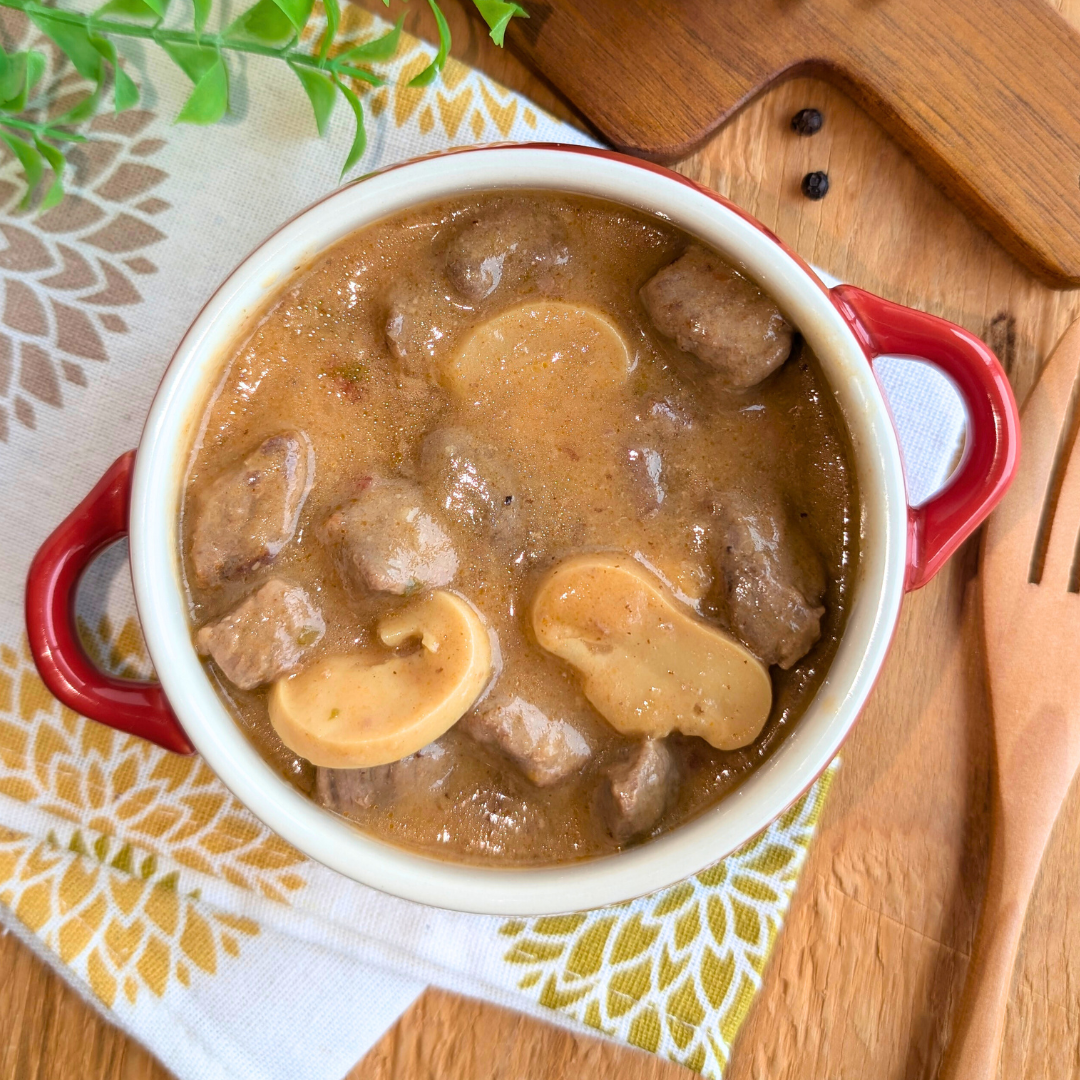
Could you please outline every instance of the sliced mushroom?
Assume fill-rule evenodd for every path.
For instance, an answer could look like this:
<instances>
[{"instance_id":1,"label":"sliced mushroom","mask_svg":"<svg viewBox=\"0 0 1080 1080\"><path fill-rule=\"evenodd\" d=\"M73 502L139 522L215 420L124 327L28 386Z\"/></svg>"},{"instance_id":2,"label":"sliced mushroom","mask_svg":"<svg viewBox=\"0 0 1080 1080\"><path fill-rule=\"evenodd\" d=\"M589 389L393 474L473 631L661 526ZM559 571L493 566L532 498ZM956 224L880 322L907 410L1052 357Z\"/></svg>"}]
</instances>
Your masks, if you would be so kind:
<instances>
[{"instance_id":1,"label":"sliced mushroom","mask_svg":"<svg viewBox=\"0 0 1080 1080\"><path fill-rule=\"evenodd\" d=\"M476 611L458 595L440 590L379 621L378 636L383 644L393 649L419 637L422 647L407 656L372 650L329 656L297 675L275 682L269 698L269 715L274 728L287 747L317 766L332 768L365 768L397 761L421 749L444 733L475 703L492 675L492 648L487 629Z\"/></svg>"},{"instance_id":2,"label":"sliced mushroom","mask_svg":"<svg viewBox=\"0 0 1080 1080\"><path fill-rule=\"evenodd\" d=\"M470 401L483 396L494 402L509 398L516 407L522 393L528 393L536 408L550 410L555 421L566 404L566 379L585 384L607 383L617 385L624 383L633 365L628 346L617 326L603 313L584 305L552 301L536 301L514 307L480 325L463 343L447 372L452 390Z\"/></svg>"},{"instance_id":3,"label":"sliced mushroom","mask_svg":"<svg viewBox=\"0 0 1080 1080\"><path fill-rule=\"evenodd\" d=\"M772 688L767 668L740 643L684 606L658 577L627 555L600 553L570 557L559 564L542 580L532 606L532 627L541 646L572 664L582 674L584 694L619 733L659 738L675 730L704 739L718 749L729 750L748 745L761 732L772 706Z\"/></svg>"}]
</instances>

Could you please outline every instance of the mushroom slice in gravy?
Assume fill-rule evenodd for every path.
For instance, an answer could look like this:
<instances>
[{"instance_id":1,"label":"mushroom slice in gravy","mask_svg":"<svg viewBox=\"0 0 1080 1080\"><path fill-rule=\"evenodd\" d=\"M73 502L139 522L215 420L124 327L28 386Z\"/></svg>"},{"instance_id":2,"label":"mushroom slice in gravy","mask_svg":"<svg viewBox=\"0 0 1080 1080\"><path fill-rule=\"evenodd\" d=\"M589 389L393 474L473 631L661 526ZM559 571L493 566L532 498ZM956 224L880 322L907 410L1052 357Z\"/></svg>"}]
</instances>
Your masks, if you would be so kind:
<instances>
[{"instance_id":1,"label":"mushroom slice in gravy","mask_svg":"<svg viewBox=\"0 0 1080 1080\"><path fill-rule=\"evenodd\" d=\"M555 418L566 403L565 388L568 379L584 385L603 384L619 385L628 378L632 365L628 344L617 326L604 313L585 305L545 300L518 305L484 322L466 340L447 372L451 390L466 399L480 395L493 402L506 403L521 394L539 395L535 400Z\"/></svg>"},{"instance_id":2,"label":"mushroom slice in gravy","mask_svg":"<svg viewBox=\"0 0 1080 1080\"><path fill-rule=\"evenodd\" d=\"M665 736L674 731L701 738L718 749L733 750L751 743L763 728L772 706L772 688L767 668L740 643L681 604L661 580L628 555L592 554L572 557L559 564L540 585L532 609L533 629L541 646L568 661L582 674L584 693L608 722L623 735Z\"/></svg>"},{"instance_id":3,"label":"mushroom slice in gravy","mask_svg":"<svg viewBox=\"0 0 1080 1080\"><path fill-rule=\"evenodd\" d=\"M327 657L296 676L275 682L269 701L270 720L285 745L315 765L332 768L363 768L387 764L413 754L442 735L474 704L492 676L493 658L489 632L474 609L460 597L446 591L437 591L379 622L378 635L383 645L394 648L420 638L420 649L408 655L388 654L375 650Z\"/></svg>"}]
</instances>

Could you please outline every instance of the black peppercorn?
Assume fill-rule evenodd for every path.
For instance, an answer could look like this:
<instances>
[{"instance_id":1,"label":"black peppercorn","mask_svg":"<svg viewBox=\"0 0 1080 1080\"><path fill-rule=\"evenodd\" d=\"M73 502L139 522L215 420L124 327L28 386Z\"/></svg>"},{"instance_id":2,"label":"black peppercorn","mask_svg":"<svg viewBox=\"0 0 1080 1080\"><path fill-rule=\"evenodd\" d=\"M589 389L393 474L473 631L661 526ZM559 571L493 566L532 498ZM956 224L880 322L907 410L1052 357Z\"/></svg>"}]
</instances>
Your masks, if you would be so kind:
<instances>
[{"instance_id":1,"label":"black peppercorn","mask_svg":"<svg viewBox=\"0 0 1080 1080\"><path fill-rule=\"evenodd\" d=\"M829 187L829 177L824 171L815 171L805 175L801 184L801 190L805 197L812 200L820 200L827 194Z\"/></svg>"},{"instance_id":2,"label":"black peppercorn","mask_svg":"<svg viewBox=\"0 0 1080 1080\"><path fill-rule=\"evenodd\" d=\"M823 117L819 109L807 108L799 111L792 117L790 128L798 134L804 136L811 136L820 131L823 125Z\"/></svg>"}]
</instances>

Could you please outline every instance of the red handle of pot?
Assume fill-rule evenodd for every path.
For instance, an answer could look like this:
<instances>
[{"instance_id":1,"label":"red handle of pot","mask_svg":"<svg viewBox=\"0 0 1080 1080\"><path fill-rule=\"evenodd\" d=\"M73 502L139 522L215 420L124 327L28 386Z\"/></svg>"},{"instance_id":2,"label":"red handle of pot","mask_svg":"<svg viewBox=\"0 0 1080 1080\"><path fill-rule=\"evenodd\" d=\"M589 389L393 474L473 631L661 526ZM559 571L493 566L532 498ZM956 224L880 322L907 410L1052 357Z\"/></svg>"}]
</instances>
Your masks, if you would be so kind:
<instances>
[{"instance_id":1,"label":"red handle of pot","mask_svg":"<svg viewBox=\"0 0 1080 1080\"><path fill-rule=\"evenodd\" d=\"M187 754L195 751L172 711L159 684L120 679L101 671L93 664L80 643L75 624L75 602L78 583L89 564L102 549L127 534L135 451L128 451L115 462L89 494L42 545L31 564L26 588L26 622L30 649L44 684L59 701L80 714L126 733L146 739L172 752Z\"/></svg>"},{"instance_id":2,"label":"red handle of pot","mask_svg":"<svg viewBox=\"0 0 1080 1080\"><path fill-rule=\"evenodd\" d=\"M846 284L831 289L833 301L860 341L870 360L888 354L924 359L940 369L955 385L967 411L968 427L963 459L946 486L920 507L908 509L908 560L906 586L909 591L925 585L1001 500L1016 471L1020 449L1020 425L1017 407L1007 376L997 358L984 342L960 327L938 317L897 304Z\"/></svg>"}]
</instances>

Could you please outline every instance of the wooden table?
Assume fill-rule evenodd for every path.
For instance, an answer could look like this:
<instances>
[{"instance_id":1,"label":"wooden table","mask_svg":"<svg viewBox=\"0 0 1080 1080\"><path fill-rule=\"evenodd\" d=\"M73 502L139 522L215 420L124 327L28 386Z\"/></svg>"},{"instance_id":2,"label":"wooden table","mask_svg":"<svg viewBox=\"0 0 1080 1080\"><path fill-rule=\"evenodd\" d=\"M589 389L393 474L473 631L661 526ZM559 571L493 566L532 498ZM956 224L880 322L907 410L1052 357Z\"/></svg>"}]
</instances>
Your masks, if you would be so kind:
<instances>
[{"instance_id":1,"label":"wooden table","mask_svg":"<svg viewBox=\"0 0 1080 1080\"><path fill-rule=\"evenodd\" d=\"M759 996L735 1047L728 1080L913 1080L934 1077L962 984L983 889L987 855L989 729L977 614L978 548L970 543L927 589L908 598L890 658L873 697L843 753L843 765ZM986 338L997 349L1022 399L1063 328L1080 313L1080 292L1055 292L1033 279L986 234L971 224L870 119L842 94L817 80L801 79L775 89L753 103L680 169L744 205L808 259L861 286L952 319ZM438 991L428 991L350 1074L350 1080L600 1077L653 1080L693 1075L678 1066ZM1001 1073L1010 1080L1080 1077L1080 793L1074 791L1059 820L1034 897L1015 975ZM109 1026L13 938L0 938L0 1079L146 1080L168 1076L143 1050ZM456 34L454 53L563 116L570 114L550 90L512 57L495 49L453 0L443 2ZM787 128L790 115L806 105L822 109L826 126L813 138L798 138ZM809 202L799 193L800 178L811 169L827 169L832 187L823 202ZM1064 0L1062 13L1080 27L1080 0ZM427 16L414 4L412 29L428 32Z\"/></svg>"}]
</instances>

